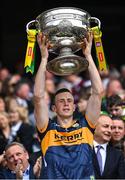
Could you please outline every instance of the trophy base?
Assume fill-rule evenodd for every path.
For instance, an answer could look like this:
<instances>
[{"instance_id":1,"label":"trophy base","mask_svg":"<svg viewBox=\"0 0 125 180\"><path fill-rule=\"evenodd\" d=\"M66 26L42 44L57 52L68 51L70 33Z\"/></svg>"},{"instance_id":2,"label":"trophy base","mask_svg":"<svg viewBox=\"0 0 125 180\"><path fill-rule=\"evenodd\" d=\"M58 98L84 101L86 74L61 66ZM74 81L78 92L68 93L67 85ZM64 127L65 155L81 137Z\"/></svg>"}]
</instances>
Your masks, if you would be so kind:
<instances>
[{"instance_id":1,"label":"trophy base","mask_svg":"<svg viewBox=\"0 0 125 180\"><path fill-rule=\"evenodd\" d=\"M88 67L89 63L88 62L85 58L75 55L67 55L63 56L59 56L56 58L52 60L47 63L47 70L52 73L59 76L65 76L73 74L77 74L83 71L85 71Z\"/></svg>"}]
</instances>

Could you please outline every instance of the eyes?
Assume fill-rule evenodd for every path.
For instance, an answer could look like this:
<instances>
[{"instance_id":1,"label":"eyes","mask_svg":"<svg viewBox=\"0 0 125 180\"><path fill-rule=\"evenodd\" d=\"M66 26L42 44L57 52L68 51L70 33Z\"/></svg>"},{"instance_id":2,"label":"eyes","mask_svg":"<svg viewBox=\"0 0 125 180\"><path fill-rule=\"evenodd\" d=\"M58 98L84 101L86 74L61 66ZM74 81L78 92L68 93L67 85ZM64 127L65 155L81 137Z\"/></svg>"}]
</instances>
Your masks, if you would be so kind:
<instances>
[{"instance_id":1,"label":"eyes","mask_svg":"<svg viewBox=\"0 0 125 180\"><path fill-rule=\"evenodd\" d=\"M106 128L110 128L112 130L116 130L116 129L121 130L125 129L124 128L120 126L116 127L118 126L112 126L114 125L110 126L109 124L104 124L103 127Z\"/></svg>"},{"instance_id":2,"label":"eyes","mask_svg":"<svg viewBox=\"0 0 125 180\"><path fill-rule=\"evenodd\" d=\"M111 112L115 112L113 111L117 112L122 109L120 108L113 108L108 110Z\"/></svg>"},{"instance_id":3,"label":"eyes","mask_svg":"<svg viewBox=\"0 0 125 180\"><path fill-rule=\"evenodd\" d=\"M108 124L104 124L103 126L104 128L108 128L113 129L113 126L111 126Z\"/></svg>"},{"instance_id":4,"label":"eyes","mask_svg":"<svg viewBox=\"0 0 125 180\"><path fill-rule=\"evenodd\" d=\"M63 103L73 103L73 99L69 98L70 99L59 99L58 102Z\"/></svg>"},{"instance_id":5,"label":"eyes","mask_svg":"<svg viewBox=\"0 0 125 180\"><path fill-rule=\"evenodd\" d=\"M6 157L7 161L13 162L15 157L21 157L22 155L23 154L19 152L14 155Z\"/></svg>"},{"instance_id":6,"label":"eyes","mask_svg":"<svg viewBox=\"0 0 125 180\"><path fill-rule=\"evenodd\" d=\"M118 126L120 127L113 126L113 128L111 129L115 130L116 129L123 130L125 128Z\"/></svg>"}]
</instances>

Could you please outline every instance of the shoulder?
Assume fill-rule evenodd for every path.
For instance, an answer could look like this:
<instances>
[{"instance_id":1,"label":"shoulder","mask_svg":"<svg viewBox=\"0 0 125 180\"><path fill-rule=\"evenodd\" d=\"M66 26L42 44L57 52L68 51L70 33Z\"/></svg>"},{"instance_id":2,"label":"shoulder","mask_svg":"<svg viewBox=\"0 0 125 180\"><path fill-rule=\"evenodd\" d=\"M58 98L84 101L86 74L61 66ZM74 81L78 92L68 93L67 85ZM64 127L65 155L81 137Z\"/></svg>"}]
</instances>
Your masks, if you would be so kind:
<instances>
[{"instance_id":1,"label":"shoulder","mask_svg":"<svg viewBox=\"0 0 125 180\"><path fill-rule=\"evenodd\" d=\"M0 170L0 179L15 179L15 174L10 171L9 169L3 168Z\"/></svg>"},{"instance_id":2,"label":"shoulder","mask_svg":"<svg viewBox=\"0 0 125 180\"><path fill-rule=\"evenodd\" d=\"M33 126L27 123L22 123L19 130L29 130L34 131L34 130Z\"/></svg>"},{"instance_id":3,"label":"shoulder","mask_svg":"<svg viewBox=\"0 0 125 180\"><path fill-rule=\"evenodd\" d=\"M112 156L116 157L114 158L119 157L123 157L124 158L123 152L119 149L118 149L112 145L108 145L107 148L107 152L110 152Z\"/></svg>"}]
</instances>

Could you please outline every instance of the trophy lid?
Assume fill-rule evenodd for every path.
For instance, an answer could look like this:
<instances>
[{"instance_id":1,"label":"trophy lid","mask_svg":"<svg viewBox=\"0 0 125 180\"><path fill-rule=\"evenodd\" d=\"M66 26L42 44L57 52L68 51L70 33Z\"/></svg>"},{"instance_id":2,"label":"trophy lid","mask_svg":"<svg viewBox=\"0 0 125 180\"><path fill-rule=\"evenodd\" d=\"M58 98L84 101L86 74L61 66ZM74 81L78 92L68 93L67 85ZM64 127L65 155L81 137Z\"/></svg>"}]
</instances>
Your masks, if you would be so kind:
<instances>
[{"instance_id":1,"label":"trophy lid","mask_svg":"<svg viewBox=\"0 0 125 180\"><path fill-rule=\"evenodd\" d=\"M39 15L38 15L36 19L37 19L42 16L44 17L45 16L46 17L52 15L58 14L62 14L63 12L63 14L68 13L68 14L73 13L79 15L88 15L86 16L90 17L90 14L86 11L82 9L74 7L56 7L58 8L53 8L45 11L43 12Z\"/></svg>"},{"instance_id":2,"label":"trophy lid","mask_svg":"<svg viewBox=\"0 0 125 180\"><path fill-rule=\"evenodd\" d=\"M36 17L36 25L41 31L50 27L57 26L61 21L65 19L65 20L69 20L72 24L74 26L82 27L84 26L82 25L87 23L87 26L89 26L89 20L87 20L91 17L89 13L86 11L79 8L71 7L57 7L59 8L55 8L47 10L43 12Z\"/></svg>"}]
</instances>

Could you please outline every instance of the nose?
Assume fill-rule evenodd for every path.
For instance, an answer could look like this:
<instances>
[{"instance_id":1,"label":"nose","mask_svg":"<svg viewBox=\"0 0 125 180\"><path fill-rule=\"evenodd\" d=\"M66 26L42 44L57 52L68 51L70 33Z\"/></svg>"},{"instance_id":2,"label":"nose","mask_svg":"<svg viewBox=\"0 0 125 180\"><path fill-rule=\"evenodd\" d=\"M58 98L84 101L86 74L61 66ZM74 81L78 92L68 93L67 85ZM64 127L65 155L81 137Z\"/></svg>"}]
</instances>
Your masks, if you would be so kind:
<instances>
[{"instance_id":1,"label":"nose","mask_svg":"<svg viewBox=\"0 0 125 180\"><path fill-rule=\"evenodd\" d=\"M109 126L108 129L108 130L111 134L112 131L112 127Z\"/></svg>"},{"instance_id":2,"label":"nose","mask_svg":"<svg viewBox=\"0 0 125 180\"><path fill-rule=\"evenodd\" d=\"M112 113L112 115L115 115L113 116L117 115L117 111L115 110L113 110Z\"/></svg>"},{"instance_id":3,"label":"nose","mask_svg":"<svg viewBox=\"0 0 125 180\"><path fill-rule=\"evenodd\" d=\"M119 130L116 126L115 131L115 132L119 132Z\"/></svg>"},{"instance_id":4,"label":"nose","mask_svg":"<svg viewBox=\"0 0 125 180\"><path fill-rule=\"evenodd\" d=\"M66 106L68 105L68 101L66 99L64 102L65 107Z\"/></svg>"},{"instance_id":5,"label":"nose","mask_svg":"<svg viewBox=\"0 0 125 180\"><path fill-rule=\"evenodd\" d=\"M14 154L13 159L17 161L18 160L18 156L16 154L15 156Z\"/></svg>"}]
</instances>

